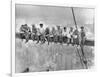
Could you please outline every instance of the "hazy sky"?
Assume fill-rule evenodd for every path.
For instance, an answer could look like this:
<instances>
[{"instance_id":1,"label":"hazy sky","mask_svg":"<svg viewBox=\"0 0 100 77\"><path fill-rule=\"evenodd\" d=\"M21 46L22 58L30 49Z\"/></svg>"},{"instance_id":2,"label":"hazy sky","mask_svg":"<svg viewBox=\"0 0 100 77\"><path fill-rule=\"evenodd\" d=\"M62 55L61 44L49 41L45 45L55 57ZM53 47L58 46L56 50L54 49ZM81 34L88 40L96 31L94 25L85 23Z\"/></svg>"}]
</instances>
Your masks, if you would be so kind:
<instances>
[{"instance_id":1,"label":"hazy sky","mask_svg":"<svg viewBox=\"0 0 100 77\"><path fill-rule=\"evenodd\" d=\"M37 24L41 22L45 23L45 24L50 26L55 25L68 26L68 23L69 25L70 23L69 27L70 25L74 25L74 22L71 8L69 7L58 7L54 6L56 7L52 6L42 6L26 5L19 5L17 4L15 9L16 23L16 27L18 27L22 24L23 24L27 23L30 27L31 24ZM76 21L79 26L84 25L93 33L94 33L93 18L94 20L94 9L82 8L74 8L74 10Z\"/></svg>"},{"instance_id":2,"label":"hazy sky","mask_svg":"<svg viewBox=\"0 0 100 77\"><path fill-rule=\"evenodd\" d=\"M18 19L22 18L20 19L25 19L26 24L30 19L32 23L37 23L35 22L43 21L48 24L64 24L62 25L69 24L74 24L73 22L73 18L71 8L63 7L55 7L51 6L53 7L47 6L48 7L43 6L39 6L25 5L16 5L16 18ZM93 19L94 11L93 9L79 8L74 8L75 16L76 16L77 24L82 24L80 25L84 24L82 25L87 24L93 24Z\"/></svg>"}]
</instances>

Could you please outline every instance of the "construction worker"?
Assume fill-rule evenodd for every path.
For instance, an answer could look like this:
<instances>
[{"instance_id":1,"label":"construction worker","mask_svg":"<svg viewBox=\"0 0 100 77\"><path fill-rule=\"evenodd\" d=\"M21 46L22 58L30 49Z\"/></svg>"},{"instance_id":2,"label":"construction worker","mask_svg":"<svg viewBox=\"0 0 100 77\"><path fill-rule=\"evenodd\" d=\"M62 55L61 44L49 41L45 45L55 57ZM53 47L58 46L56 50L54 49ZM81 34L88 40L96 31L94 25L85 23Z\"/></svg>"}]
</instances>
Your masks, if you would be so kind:
<instances>
[{"instance_id":1,"label":"construction worker","mask_svg":"<svg viewBox=\"0 0 100 77\"><path fill-rule=\"evenodd\" d=\"M21 25L20 29L20 33L21 32L25 33L30 31L30 29L27 24L23 24L25 25Z\"/></svg>"},{"instance_id":2,"label":"construction worker","mask_svg":"<svg viewBox=\"0 0 100 77\"><path fill-rule=\"evenodd\" d=\"M88 64L88 62L85 56L85 54L83 50L84 49L84 45L86 38L86 36L85 31L83 26L79 29L81 29L80 34L80 45L82 53L82 58L83 56L82 60L83 58L83 62L85 65L87 69L88 67L87 62Z\"/></svg>"},{"instance_id":3,"label":"construction worker","mask_svg":"<svg viewBox=\"0 0 100 77\"><path fill-rule=\"evenodd\" d=\"M47 42L48 40L48 44L49 46L50 36L50 30L48 26L45 30L45 35Z\"/></svg>"},{"instance_id":4,"label":"construction worker","mask_svg":"<svg viewBox=\"0 0 100 77\"><path fill-rule=\"evenodd\" d=\"M71 28L70 26L69 35L69 43L73 45L73 31L74 31L72 26Z\"/></svg>"},{"instance_id":5,"label":"construction worker","mask_svg":"<svg viewBox=\"0 0 100 77\"><path fill-rule=\"evenodd\" d=\"M75 45L79 44L79 39L78 38L79 32L76 28L73 32L73 42Z\"/></svg>"},{"instance_id":6,"label":"construction worker","mask_svg":"<svg viewBox=\"0 0 100 77\"><path fill-rule=\"evenodd\" d=\"M67 41L67 29L68 28L64 27L63 28L62 34L64 43L68 42Z\"/></svg>"},{"instance_id":7,"label":"construction worker","mask_svg":"<svg viewBox=\"0 0 100 77\"><path fill-rule=\"evenodd\" d=\"M62 35L62 30L60 26L57 26L57 32L58 40L61 44L63 40Z\"/></svg>"},{"instance_id":8,"label":"construction worker","mask_svg":"<svg viewBox=\"0 0 100 77\"><path fill-rule=\"evenodd\" d=\"M20 33L25 33L25 29L24 26L26 25L21 25L20 29Z\"/></svg>"},{"instance_id":9,"label":"construction worker","mask_svg":"<svg viewBox=\"0 0 100 77\"><path fill-rule=\"evenodd\" d=\"M20 30L24 35L26 40L26 42L28 42L30 35L31 32L30 27L29 28L27 24L24 25L21 25Z\"/></svg>"},{"instance_id":10,"label":"construction worker","mask_svg":"<svg viewBox=\"0 0 100 77\"><path fill-rule=\"evenodd\" d=\"M55 27L52 27L51 35L54 35L52 36L56 35L56 31Z\"/></svg>"},{"instance_id":11,"label":"construction worker","mask_svg":"<svg viewBox=\"0 0 100 77\"><path fill-rule=\"evenodd\" d=\"M33 24L32 27L32 33L35 34L37 33L37 27L36 29L35 24Z\"/></svg>"},{"instance_id":12,"label":"construction worker","mask_svg":"<svg viewBox=\"0 0 100 77\"><path fill-rule=\"evenodd\" d=\"M86 39L86 36L83 25L81 28L80 35L80 40L82 45L84 45L84 43Z\"/></svg>"},{"instance_id":13,"label":"construction worker","mask_svg":"<svg viewBox=\"0 0 100 77\"><path fill-rule=\"evenodd\" d=\"M39 35L37 43L39 43L39 38L40 40L42 45L45 41L45 35L44 37L45 33L45 30L42 23L39 24L38 33L38 37Z\"/></svg>"},{"instance_id":14,"label":"construction worker","mask_svg":"<svg viewBox=\"0 0 100 77\"><path fill-rule=\"evenodd\" d=\"M50 39L53 43L53 41L56 42L57 38L56 40L57 34L56 36L56 31L55 27L52 27L52 29L50 33Z\"/></svg>"},{"instance_id":15,"label":"construction worker","mask_svg":"<svg viewBox=\"0 0 100 77\"><path fill-rule=\"evenodd\" d=\"M37 29L35 26L35 24L33 24L32 27L32 32L31 37L33 41L36 39Z\"/></svg>"}]
</instances>

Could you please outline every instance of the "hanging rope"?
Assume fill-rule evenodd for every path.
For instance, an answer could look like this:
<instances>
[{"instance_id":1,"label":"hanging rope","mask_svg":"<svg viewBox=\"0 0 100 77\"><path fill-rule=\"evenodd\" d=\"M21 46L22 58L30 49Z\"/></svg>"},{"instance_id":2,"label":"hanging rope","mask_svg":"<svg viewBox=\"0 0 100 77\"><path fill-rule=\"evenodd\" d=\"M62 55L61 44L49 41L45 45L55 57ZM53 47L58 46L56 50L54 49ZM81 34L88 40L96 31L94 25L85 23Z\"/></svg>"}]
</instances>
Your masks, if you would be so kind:
<instances>
[{"instance_id":1,"label":"hanging rope","mask_svg":"<svg viewBox=\"0 0 100 77\"><path fill-rule=\"evenodd\" d=\"M82 65L84 69L83 63L85 65L86 69L88 68L87 64L87 60L84 54L83 45L81 45L80 41L79 44L81 51L82 55L81 56L77 47L75 48L77 48L77 52L79 56L81 64L82 64ZM75 26L77 31L78 31L78 29L75 17L73 7L71 7L73 17ZM77 36L78 36L78 42L79 40L79 32ZM85 62L84 60L85 58Z\"/></svg>"}]
</instances>

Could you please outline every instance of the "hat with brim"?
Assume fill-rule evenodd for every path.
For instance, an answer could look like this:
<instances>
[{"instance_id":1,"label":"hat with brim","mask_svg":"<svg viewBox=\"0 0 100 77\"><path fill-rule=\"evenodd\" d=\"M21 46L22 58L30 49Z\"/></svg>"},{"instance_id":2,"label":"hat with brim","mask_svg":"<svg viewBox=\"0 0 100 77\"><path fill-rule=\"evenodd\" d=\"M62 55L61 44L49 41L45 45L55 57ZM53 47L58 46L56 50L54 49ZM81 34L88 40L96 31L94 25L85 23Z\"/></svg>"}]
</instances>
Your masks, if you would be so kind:
<instances>
[{"instance_id":1,"label":"hat with brim","mask_svg":"<svg viewBox=\"0 0 100 77\"><path fill-rule=\"evenodd\" d=\"M84 29L83 25L82 27L81 25L81 29Z\"/></svg>"},{"instance_id":2,"label":"hat with brim","mask_svg":"<svg viewBox=\"0 0 100 77\"><path fill-rule=\"evenodd\" d=\"M43 26L43 24L41 23L38 25Z\"/></svg>"}]
</instances>

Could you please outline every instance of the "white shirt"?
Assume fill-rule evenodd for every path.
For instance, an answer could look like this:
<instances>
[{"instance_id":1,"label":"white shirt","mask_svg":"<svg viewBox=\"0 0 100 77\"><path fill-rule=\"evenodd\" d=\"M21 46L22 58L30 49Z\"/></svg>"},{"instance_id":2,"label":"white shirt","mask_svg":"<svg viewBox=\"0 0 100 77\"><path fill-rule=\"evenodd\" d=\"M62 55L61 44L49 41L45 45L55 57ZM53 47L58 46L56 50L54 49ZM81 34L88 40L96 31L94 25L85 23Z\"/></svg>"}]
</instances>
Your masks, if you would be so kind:
<instances>
[{"instance_id":1,"label":"white shirt","mask_svg":"<svg viewBox=\"0 0 100 77\"><path fill-rule=\"evenodd\" d=\"M67 36L68 33L66 33L68 32L63 30L62 34L63 36Z\"/></svg>"},{"instance_id":2,"label":"white shirt","mask_svg":"<svg viewBox=\"0 0 100 77\"><path fill-rule=\"evenodd\" d=\"M37 35L39 35L44 34L45 30L45 29L40 27L40 28L37 29Z\"/></svg>"},{"instance_id":3,"label":"white shirt","mask_svg":"<svg viewBox=\"0 0 100 77\"><path fill-rule=\"evenodd\" d=\"M40 29L40 33L43 34L44 32L44 28L38 28Z\"/></svg>"},{"instance_id":4,"label":"white shirt","mask_svg":"<svg viewBox=\"0 0 100 77\"><path fill-rule=\"evenodd\" d=\"M73 30L71 33L70 30L67 36L69 38L71 38L71 35L73 35Z\"/></svg>"}]
</instances>

